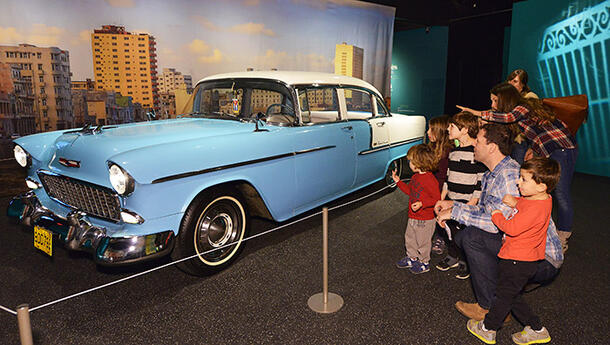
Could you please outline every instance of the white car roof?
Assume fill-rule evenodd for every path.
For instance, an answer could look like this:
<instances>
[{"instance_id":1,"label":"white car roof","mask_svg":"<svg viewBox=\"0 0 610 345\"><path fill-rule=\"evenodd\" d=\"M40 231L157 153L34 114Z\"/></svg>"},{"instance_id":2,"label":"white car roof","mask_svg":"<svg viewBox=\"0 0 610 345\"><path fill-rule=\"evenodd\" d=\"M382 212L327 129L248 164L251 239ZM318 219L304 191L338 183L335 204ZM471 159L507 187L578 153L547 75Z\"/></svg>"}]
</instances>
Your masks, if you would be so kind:
<instances>
[{"instance_id":1,"label":"white car roof","mask_svg":"<svg viewBox=\"0 0 610 345\"><path fill-rule=\"evenodd\" d=\"M372 90L381 97L381 95L375 87L365 81L357 78L329 73L294 71L247 71L243 72L237 72L212 75L200 80L198 83L212 80L238 78L257 78L278 80L289 85L310 84L329 85L346 85L366 88Z\"/></svg>"}]
</instances>

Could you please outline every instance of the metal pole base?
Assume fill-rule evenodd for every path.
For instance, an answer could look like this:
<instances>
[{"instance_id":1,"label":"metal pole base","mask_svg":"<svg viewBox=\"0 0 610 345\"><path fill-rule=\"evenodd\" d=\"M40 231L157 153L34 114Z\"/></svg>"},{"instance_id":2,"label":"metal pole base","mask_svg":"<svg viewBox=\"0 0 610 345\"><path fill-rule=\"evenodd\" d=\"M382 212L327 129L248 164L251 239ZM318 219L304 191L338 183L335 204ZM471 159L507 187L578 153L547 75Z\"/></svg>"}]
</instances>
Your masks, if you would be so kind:
<instances>
[{"instance_id":1,"label":"metal pole base","mask_svg":"<svg viewBox=\"0 0 610 345\"><path fill-rule=\"evenodd\" d=\"M326 305L324 302L324 293L318 293L310 297L308 301L308 305L313 311L326 314L329 313L333 313L339 310L343 306L344 302L343 298L339 295L328 292L328 299Z\"/></svg>"}]
</instances>

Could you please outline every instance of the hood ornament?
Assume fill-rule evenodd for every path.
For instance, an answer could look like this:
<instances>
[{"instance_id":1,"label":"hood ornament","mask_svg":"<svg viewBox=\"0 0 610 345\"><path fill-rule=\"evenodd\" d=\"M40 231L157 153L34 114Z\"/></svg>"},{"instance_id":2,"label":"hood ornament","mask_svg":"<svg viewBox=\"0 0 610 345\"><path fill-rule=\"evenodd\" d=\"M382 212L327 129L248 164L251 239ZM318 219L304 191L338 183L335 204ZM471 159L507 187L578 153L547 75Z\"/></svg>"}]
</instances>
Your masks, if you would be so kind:
<instances>
[{"instance_id":1,"label":"hood ornament","mask_svg":"<svg viewBox=\"0 0 610 345\"><path fill-rule=\"evenodd\" d=\"M74 168L80 168L80 161L72 160L60 157L59 159L59 163L64 166Z\"/></svg>"}]
</instances>

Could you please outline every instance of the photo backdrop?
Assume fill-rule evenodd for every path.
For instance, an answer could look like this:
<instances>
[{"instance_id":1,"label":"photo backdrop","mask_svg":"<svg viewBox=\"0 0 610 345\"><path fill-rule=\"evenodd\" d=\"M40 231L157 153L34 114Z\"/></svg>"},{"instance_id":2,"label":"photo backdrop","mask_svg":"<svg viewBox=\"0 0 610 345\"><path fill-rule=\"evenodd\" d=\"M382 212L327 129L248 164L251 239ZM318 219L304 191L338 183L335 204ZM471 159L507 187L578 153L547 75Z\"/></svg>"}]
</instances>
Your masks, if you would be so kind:
<instances>
[{"instance_id":1,"label":"photo backdrop","mask_svg":"<svg viewBox=\"0 0 610 345\"><path fill-rule=\"evenodd\" d=\"M251 68L258 70L270 69L315 71L334 73L335 46L344 42L363 49L363 79L375 85L385 96L389 96L390 71L393 27L395 8L351 0L102 0L11 0L3 2L0 14L0 45L15 45L26 43L44 47L55 46L70 52L72 80L93 79L90 36L94 29L99 29L103 25L120 25L130 32L145 32L157 38L158 72L167 67L192 75L194 82L208 75L225 72L241 71Z\"/></svg>"},{"instance_id":2,"label":"photo backdrop","mask_svg":"<svg viewBox=\"0 0 610 345\"><path fill-rule=\"evenodd\" d=\"M517 68L522 68L529 72L529 87L541 97L547 98L581 94L587 94L589 102L589 114L587 122L580 128L577 137L579 148L577 171L604 176L610 176L610 6L610 0L571 0L531 0L514 4L510 39L509 72Z\"/></svg>"}]
</instances>

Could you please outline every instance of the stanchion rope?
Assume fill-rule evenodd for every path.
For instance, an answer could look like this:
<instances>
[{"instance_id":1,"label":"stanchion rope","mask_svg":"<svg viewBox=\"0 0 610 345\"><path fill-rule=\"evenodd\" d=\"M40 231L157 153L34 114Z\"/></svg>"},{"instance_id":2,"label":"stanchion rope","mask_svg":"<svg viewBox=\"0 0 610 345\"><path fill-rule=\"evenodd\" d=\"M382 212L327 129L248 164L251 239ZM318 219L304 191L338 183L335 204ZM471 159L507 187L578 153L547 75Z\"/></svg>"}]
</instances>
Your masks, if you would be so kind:
<instances>
[{"instance_id":1,"label":"stanchion rope","mask_svg":"<svg viewBox=\"0 0 610 345\"><path fill-rule=\"evenodd\" d=\"M17 315L17 312L10 309L1 305L0 304L0 309L1 309L12 314Z\"/></svg>"},{"instance_id":2,"label":"stanchion rope","mask_svg":"<svg viewBox=\"0 0 610 345\"><path fill-rule=\"evenodd\" d=\"M117 284L167 267L207 254L214 251L235 245L235 243L231 243L207 251L164 264L160 266L141 272L89 289L37 306L29 309L30 312L50 306L54 304L74 298L85 294ZM246 238L242 240L242 243L247 241L267 234L308 219L318 215L322 214L322 210L294 221L262 232ZM367 198L395 185L393 184L384 187L374 192L346 203L329 208L329 211L343 207ZM17 313L11 309L0 306L0 309L4 310L12 314L16 315Z\"/></svg>"},{"instance_id":3,"label":"stanchion rope","mask_svg":"<svg viewBox=\"0 0 610 345\"><path fill-rule=\"evenodd\" d=\"M14 158L7 158L3 159L0 159L0 161L5 161L14 160Z\"/></svg>"}]
</instances>

